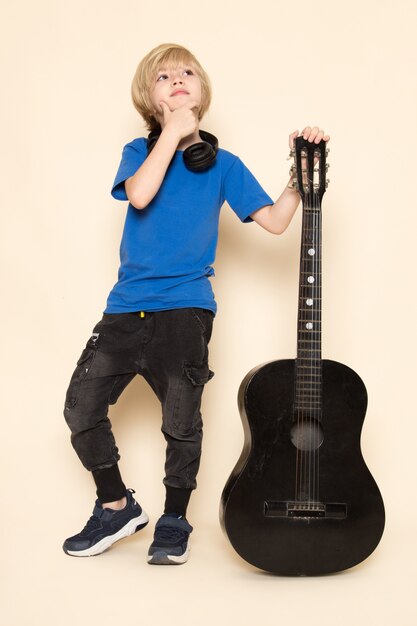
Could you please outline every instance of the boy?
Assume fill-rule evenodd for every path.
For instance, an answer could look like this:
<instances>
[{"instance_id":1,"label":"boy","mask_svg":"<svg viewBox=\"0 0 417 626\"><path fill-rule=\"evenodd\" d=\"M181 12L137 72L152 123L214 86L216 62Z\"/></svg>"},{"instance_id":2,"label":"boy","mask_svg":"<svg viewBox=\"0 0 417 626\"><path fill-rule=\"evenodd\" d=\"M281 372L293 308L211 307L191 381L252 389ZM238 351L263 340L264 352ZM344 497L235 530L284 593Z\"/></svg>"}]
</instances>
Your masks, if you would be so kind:
<instances>
[{"instance_id":1,"label":"boy","mask_svg":"<svg viewBox=\"0 0 417 626\"><path fill-rule=\"evenodd\" d=\"M72 444L84 466L92 473L97 489L97 500L91 517L82 531L64 541L64 552L74 556L89 556L101 553L116 541L141 529L148 523L148 517L133 497L134 491L125 487L118 466L119 455L107 415L110 404L114 404L124 389L136 374L141 374L152 387L162 405L162 431L167 443L164 484L166 489L164 513L156 524L154 540L149 549L148 562L152 564L178 564L187 561L191 528L185 516L191 492L195 488L201 453L202 425L200 409L203 388L213 375L208 366L208 348L216 306L209 279L213 272L220 208L226 199L242 222L255 221L270 232L280 234L287 228L299 203L298 192L286 187L275 204L240 160L229 152L218 148L216 137L199 130L199 122L210 105L211 93L208 76L194 56L180 45L164 44L151 51L140 63L132 83L133 102L152 133L148 138L135 139L125 146L112 191L114 197L129 203L121 247L121 264L117 283L110 293L102 320L97 324L78 362L67 391L64 414L71 431ZM317 128L306 127L303 136L315 142L330 138ZM297 135L296 130L290 137L290 146Z\"/></svg>"}]
</instances>

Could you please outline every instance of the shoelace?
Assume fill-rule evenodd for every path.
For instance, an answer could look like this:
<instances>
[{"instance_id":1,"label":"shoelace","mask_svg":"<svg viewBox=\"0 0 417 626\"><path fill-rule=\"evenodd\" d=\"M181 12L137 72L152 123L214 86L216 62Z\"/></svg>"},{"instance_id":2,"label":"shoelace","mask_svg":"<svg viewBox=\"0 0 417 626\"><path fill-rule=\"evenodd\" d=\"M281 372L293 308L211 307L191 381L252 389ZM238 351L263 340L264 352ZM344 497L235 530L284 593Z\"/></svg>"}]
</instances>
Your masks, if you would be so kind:
<instances>
[{"instance_id":1,"label":"shoelace","mask_svg":"<svg viewBox=\"0 0 417 626\"><path fill-rule=\"evenodd\" d=\"M101 523L99 518L97 516L93 515L92 515L87 522L80 534L86 533L90 531L94 530L100 527Z\"/></svg>"}]
</instances>

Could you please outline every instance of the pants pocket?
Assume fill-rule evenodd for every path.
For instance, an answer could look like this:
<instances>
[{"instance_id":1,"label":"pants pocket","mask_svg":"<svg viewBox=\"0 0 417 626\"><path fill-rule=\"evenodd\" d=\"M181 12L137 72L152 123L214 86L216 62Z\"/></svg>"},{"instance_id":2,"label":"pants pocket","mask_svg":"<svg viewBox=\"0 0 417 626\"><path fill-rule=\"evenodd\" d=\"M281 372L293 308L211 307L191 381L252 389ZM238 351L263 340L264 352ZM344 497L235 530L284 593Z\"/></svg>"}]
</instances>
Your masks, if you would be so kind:
<instances>
[{"instance_id":1,"label":"pants pocket","mask_svg":"<svg viewBox=\"0 0 417 626\"><path fill-rule=\"evenodd\" d=\"M212 378L214 374L209 368L207 362L199 363L185 362L181 371L177 375L170 378L167 395L163 407L163 425L162 430L166 433L177 439L191 439L201 436L202 425L202 421L200 409L201 405L201 401L204 385Z\"/></svg>"},{"instance_id":2,"label":"pants pocket","mask_svg":"<svg viewBox=\"0 0 417 626\"><path fill-rule=\"evenodd\" d=\"M214 314L210 310L206 309L198 308L190 308L189 311L194 322L199 328L205 337L207 344L209 343L212 334Z\"/></svg>"},{"instance_id":3,"label":"pants pocket","mask_svg":"<svg viewBox=\"0 0 417 626\"><path fill-rule=\"evenodd\" d=\"M210 370L208 364L204 363L201 365L197 365L190 363L184 363L184 372L187 377L191 383L195 386L204 386L214 375L214 371Z\"/></svg>"},{"instance_id":4,"label":"pants pocket","mask_svg":"<svg viewBox=\"0 0 417 626\"><path fill-rule=\"evenodd\" d=\"M80 385L87 376L90 370L95 357L96 351L94 348L86 347L83 351L79 359L78 359L76 368L73 374L67 391L65 403L65 408L73 408L77 402Z\"/></svg>"}]
</instances>

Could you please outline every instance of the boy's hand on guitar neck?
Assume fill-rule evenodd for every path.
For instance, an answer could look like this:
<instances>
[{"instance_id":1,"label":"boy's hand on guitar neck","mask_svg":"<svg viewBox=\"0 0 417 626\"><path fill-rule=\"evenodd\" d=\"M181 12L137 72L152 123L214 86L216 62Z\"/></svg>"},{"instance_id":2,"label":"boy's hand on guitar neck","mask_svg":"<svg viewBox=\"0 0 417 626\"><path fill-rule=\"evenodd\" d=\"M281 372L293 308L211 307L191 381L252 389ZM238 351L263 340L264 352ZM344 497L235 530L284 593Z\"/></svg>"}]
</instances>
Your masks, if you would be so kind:
<instances>
[{"instance_id":1,"label":"boy's hand on guitar neck","mask_svg":"<svg viewBox=\"0 0 417 626\"><path fill-rule=\"evenodd\" d=\"M294 151L294 146L295 140L299 135L305 139L312 143L313 142L317 144L323 139L326 143L330 140L330 136L326 134L324 130L320 130L317 126L313 127L308 126L299 134L298 129L289 135L289 146L291 151ZM305 166L305 159L302 159L302 163L303 169ZM314 159L314 165L317 165L318 159ZM294 173L291 178L292 180L296 174Z\"/></svg>"},{"instance_id":2,"label":"boy's hand on guitar neck","mask_svg":"<svg viewBox=\"0 0 417 626\"><path fill-rule=\"evenodd\" d=\"M317 144L322 140L326 142L330 141L330 136L326 134L324 130L320 130L317 126L313 127L307 126L301 133L297 130L290 134L289 139L289 146L292 151L294 147L294 141L300 134L304 139Z\"/></svg>"}]
</instances>

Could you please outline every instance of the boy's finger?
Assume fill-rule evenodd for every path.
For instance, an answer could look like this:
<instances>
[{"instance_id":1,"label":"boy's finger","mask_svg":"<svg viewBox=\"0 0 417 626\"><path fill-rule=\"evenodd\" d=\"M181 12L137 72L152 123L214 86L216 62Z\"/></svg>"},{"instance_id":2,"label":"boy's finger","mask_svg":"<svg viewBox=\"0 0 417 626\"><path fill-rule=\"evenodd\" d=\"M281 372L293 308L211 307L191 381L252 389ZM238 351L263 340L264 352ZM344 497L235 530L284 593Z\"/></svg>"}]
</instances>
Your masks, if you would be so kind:
<instances>
[{"instance_id":1,"label":"boy's finger","mask_svg":"<svg viewBox=\"0 0 417 626\"><path fill-rule=\"evenodd\" d=\"M313 142L317 136L319 132L319 128L316 126L311 129L308 139L309 142Z\"/></svg>"},{"instance_id":2,"label":"boy's finger","mask_svg":"<svg viewBox=\"0 0 417 626\"><path fill-rule=\"evenodd\" d=\"M165 101L161 101L160 104L161 109L164 116L164 118L170 114L171 112L171 111L168 105Z\"/></svg>"},{"instance_id":3,"label":"boy's finger","mask_svg":"<svg viewBox=\"0 0 417 626\"><path fill-rule=\"evenodd\" d=\"M296 130L291 133L289 137L289 143L290 149L293 149L294 145L294 141L297 136L298 136L298 130Z\"/></svg>"}]
</instances>

